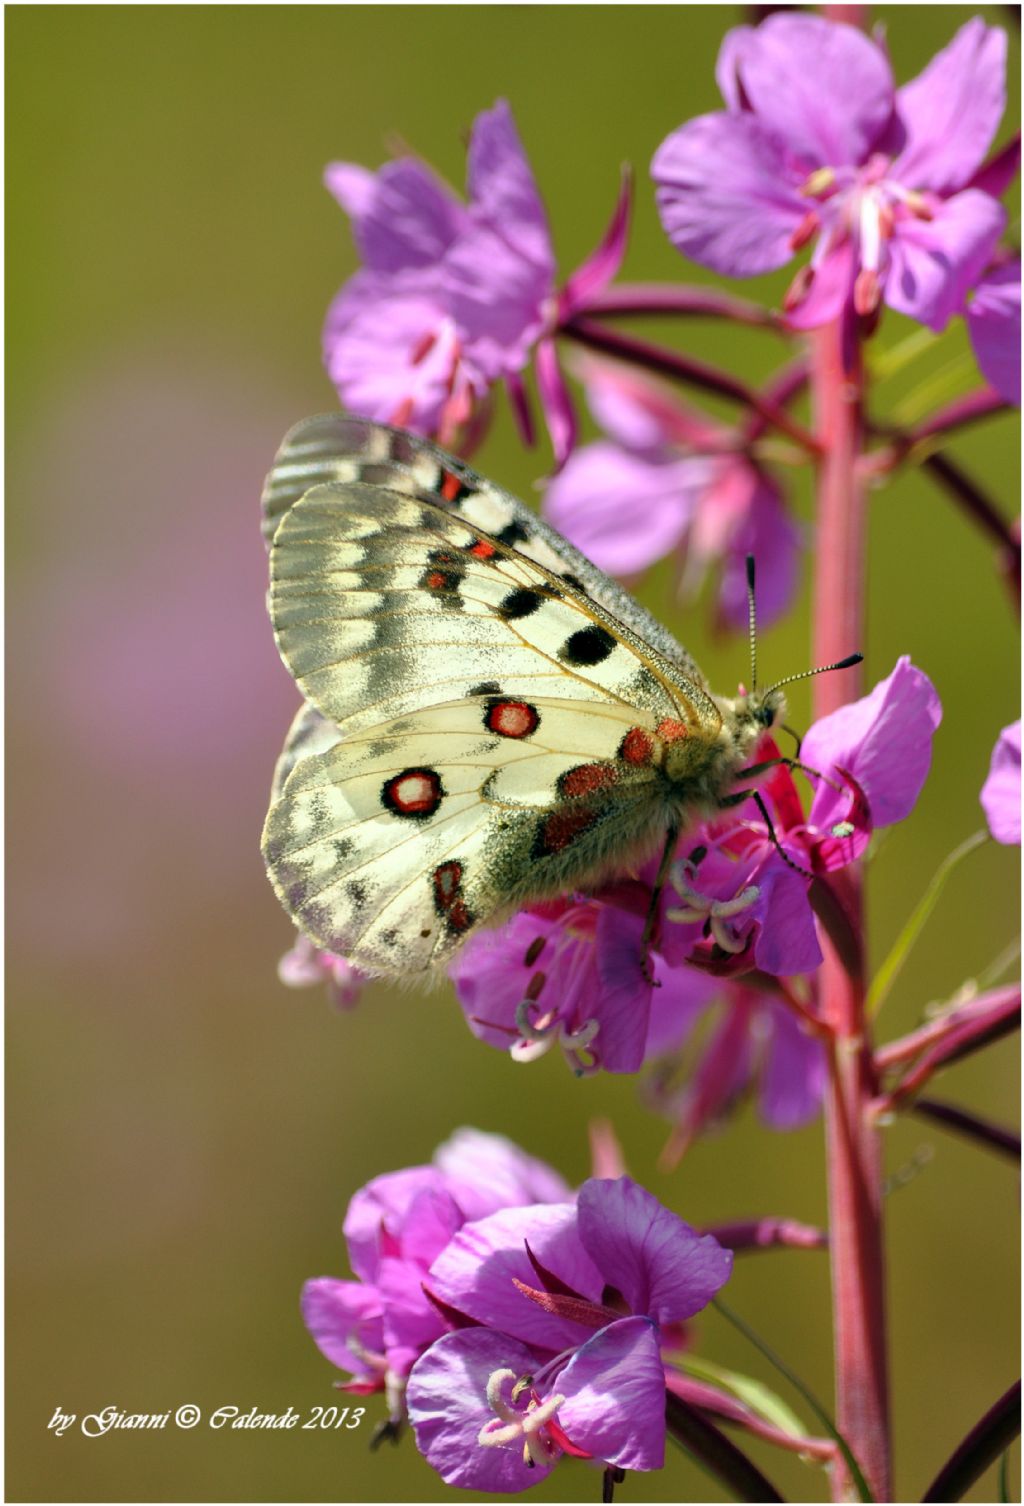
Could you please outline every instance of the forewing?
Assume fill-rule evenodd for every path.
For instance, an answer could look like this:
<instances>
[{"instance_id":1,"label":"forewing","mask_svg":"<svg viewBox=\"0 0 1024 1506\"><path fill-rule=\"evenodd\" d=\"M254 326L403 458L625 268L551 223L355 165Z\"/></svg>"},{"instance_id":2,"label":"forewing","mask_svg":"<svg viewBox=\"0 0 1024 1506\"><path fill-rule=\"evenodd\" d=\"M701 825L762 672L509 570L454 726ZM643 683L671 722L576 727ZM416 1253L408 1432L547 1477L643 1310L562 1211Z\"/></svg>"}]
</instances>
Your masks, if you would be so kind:
<instances>
[{"instance_id":1,"label":"forewing","mask_svg":"<svg viewBox=\"0 0 1024 1506\"><path fill-rule=\"evenodd\" d=\"M539 696L586 701L610 701L683 721L707 738L721 726L717 707L705 691L587 595L442 504L417 500L363 482L314 486L288 510L277 529L272 546L270 611L281 653L307 699L347 734L420 708L481 692L531 700Z\"/></svg>"},{"instance_id":2,"label":"forewing","mask_svg":"<svg viewBox=\"0 0 1024 1506\"><path fill-rule=\"evenodd\" d=\"M613 703L538 699L529 705L500 696L477 696L428 708L354 733L320 751L309 751L318 733L297 720L283 758L292 762L267 818L263 852L277 893L300 928L328 951L340 953L371 974L417 972L445 962L470 932L520 903L577 888L647 849L664 817L657 770L623 755L637 726L652 732L654 716Z\"/></svg>"},{"instance_id":3,"label":"forewing","mask_svg":"<svg viewBox=\"0 0 1024 1506\"><path fill-rule=\"evenodd\" d=\"M326 483L358 483L445 505L449 511L514 549L596 602L702 689L706 687L697 665L672 635L625 591L515 497L484 479L467 465L425 439L351 415L340 413L313 417L296 425L283 441L266 481L262 499L263 529L269 543L285 513L311 488Z\"/></svg>"}]
</instances>

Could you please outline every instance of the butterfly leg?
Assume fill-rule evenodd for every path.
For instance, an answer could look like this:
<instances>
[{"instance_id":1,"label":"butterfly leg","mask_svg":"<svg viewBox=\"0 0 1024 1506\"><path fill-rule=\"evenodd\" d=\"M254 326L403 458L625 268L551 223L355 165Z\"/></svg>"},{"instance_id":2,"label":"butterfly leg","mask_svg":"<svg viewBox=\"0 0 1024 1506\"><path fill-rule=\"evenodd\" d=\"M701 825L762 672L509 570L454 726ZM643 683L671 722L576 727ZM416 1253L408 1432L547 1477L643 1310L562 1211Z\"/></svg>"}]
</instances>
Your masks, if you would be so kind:
<instances>
[{"instance_id":1,"label":"butterfly leg","mask_svg":"<svg viewBox=\"0 0 1024 1506\"><path fill-rule=\"evenodd\" d=\"M797 863L786 853L779 840L769 812L759 791L754 789L733 792L721 798L719 802L721 807L726 808L738 805L747 799L752 799L757 806L767 829L770 840L784 862L803 877L813 879L814 875Z\"/></svg>"},{"instance_id":2,"label":"butterfly leg","mask_svg":"<svg viewBox=\"0 0 1024 1506\"><path fill-rule=\"evenodd\" d=\"M652 986L658 986L654 978L651 951L658 937L660 900L665 886L681 828L673 824L668 830L651 896L644 928L641 939L641 962L644 979Z\"/></svg>"}]
</instances>

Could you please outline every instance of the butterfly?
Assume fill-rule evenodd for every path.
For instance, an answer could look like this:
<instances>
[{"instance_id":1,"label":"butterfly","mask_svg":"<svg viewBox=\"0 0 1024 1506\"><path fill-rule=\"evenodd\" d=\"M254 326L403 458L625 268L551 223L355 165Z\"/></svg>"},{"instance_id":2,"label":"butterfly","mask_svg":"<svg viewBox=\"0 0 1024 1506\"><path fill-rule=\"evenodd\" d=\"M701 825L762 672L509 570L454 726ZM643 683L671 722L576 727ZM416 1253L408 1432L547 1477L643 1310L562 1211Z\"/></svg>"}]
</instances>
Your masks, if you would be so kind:
<instances>
[{"instance_id":1,"label":"butterfly","mask_svg":"<svg viewBox=\"0 0 1024 1506\"><path fill-rule=\"evenodd\" d=\"M779 689L716 698L686 650L636 601L519 501L423 438L343 413L306 419L286 435L263 490L263 527L270 546L270 614L279 649L304 698L276 768L262 846L269 877L291 919L322 949L343 955L370 975L420 974L448 963L468 936L527 904L589 887L662 849L660 889L682 828L702 815L747 796L733 788L751 750L784 710Z\"/></svg>"}]
</instances>

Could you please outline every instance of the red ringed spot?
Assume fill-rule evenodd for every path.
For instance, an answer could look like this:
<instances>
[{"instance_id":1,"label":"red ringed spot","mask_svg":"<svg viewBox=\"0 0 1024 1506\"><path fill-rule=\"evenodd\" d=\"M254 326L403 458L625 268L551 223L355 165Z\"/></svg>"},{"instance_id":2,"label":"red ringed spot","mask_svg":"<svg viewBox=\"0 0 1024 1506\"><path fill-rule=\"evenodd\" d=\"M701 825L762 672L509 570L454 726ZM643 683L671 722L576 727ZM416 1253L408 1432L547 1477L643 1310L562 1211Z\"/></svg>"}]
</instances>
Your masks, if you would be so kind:
<instances>
[{"instance_id":1,"label":"red ringed spot","mask_svg":"<svg viewBox=\"0 0 1024 1506\"><path fill-rule=\"evenodd\" d=\"M569 799L591 794L599 790L607 788L616 782L617 776L616 770L612 766L604 764L588 764L578 766L561 775L558 782L560 793Z\"/></svg>"},{"instance_id":2,"label":"red ringed spot","mask_svg":"<svg viewBox=\"0 0 1024 1506\"><path fill-rule=\"evenodd\" d=\"M546 818L539 829L534 846L535 855L541 856L562 851L572 843L596 821L598 813L590 808L557 811Z\"/></svg>"},{"instance_id":3,"label":"red ringed spot","mask_svg":"<svg viewBox=\"0 0 1024 1506\"><path fill-rule=\"evenodd\" d=\"M448 910L457 899L463 873L462 865L456 861L449 861L442 864L434 871L433 878L436 905L442 913Z\"/></svg>"},{"instance_id":4,"label":"red ringed spot","mask_svg":"<svg viewBox=\"0 0 1024 1506\"><path fill-rule=\"evenodd\" d=\"M484 539L480 539L470 547L468 552L475 557L483 559L488 559L492 557L497 553L494 544Z\"/></svg>"},{"instance_id":5,"label":"red ringed spot","mask_svg":"<svg viewBox=\"0 0 1024 1506\"><path fill-rule=\"evenodd\" d=\"M381 790L381 802L397 816L421 819L427 818L437 810L445 793L439 776L434 770L421 768L410 768L386 781Z\"/></svg>"},{"instance_id":6,"label":"red ringed spot","mask_svg":"<svg viewBox=\"0 0 1024 1506\"><path fill-rule=\"evenodd\" d=\"M445 574L439 571L435 571L427 574L425 583L428 588L438 590L443 589L448 578Z\"/></svg>"},{"instance_id":7,"label":"red ringed spot","mask_svg":"<svg viewBox=\"0 0 1024 1506\"><path fill-rule=\"evenodd\" d=\"M656 729L656 734L669 744L686 738L689 734L689 729L685 723L671 718L664 718Z\"/></svg>"},{"instance_id":8,"label":"red ringed spot","mask_svg":"<svg viewBox=\"0 0 1024 1506\"><path fill-rule=\"evenodd\" d=\"M620 746L619 755L624 761L636 765L642 765L650 762L653 755L653 742L651 736L644 728L634 727L625 735Z\"/></svg>"},{"instance_id":9,"label":"red ringed spot","mask_svg":"<svg viewBox=\"0 0 1024 1506\"><path fill-rule=\"evenodd\" d=\"M540 720L537 711L526 702L501 700L492 702L485 713L484 724L488 730L501 736L512 738L523 738L535 732Z\"/></svg>"}]
</instances>

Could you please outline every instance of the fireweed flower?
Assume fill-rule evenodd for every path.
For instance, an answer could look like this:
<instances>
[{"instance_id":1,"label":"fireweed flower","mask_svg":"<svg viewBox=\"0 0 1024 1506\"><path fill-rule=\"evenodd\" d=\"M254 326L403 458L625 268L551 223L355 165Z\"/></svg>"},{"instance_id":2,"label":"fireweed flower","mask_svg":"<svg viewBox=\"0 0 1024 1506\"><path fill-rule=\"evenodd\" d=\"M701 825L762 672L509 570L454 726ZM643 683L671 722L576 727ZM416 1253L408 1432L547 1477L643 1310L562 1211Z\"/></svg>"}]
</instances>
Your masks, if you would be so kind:
<instances>
[{"instance_id":1,"label":"fireweed flower","mask_svg":"<svg viewBox=\"0 0 1024 1506\"><path fill-rule=\"evenodd\" d=\"M1019 720L1002 730L993 749L989 774L982 788L980 799L991 834L996 841L1008 845L1019 845L1021 841L1021 724Z\"/></svg>"},{"instance_id":2,"label":"fireweed flower","mask_svg":"<svg viewBox=\"0 0 1024 1506\"><path fill-rule=\"evenodd\" d=\"M784 301L792 325L810 328L832 320L844 309L872 315L882 302L940 332L986 268L1006 218L996 198L975 182L993 185L982 165L1005 107L1005 34L974 17L916 78L896 90L886 53L856 28L803 12L770 14L756 29L740 26L727 34L718 58L717 77L727 109L688 121L659 147L652 164L662 222L675 247L693 260L727 276L749 276L777 269L813 240L810 262L799 271Z\"/></svg>"},{"instance_id":3,"label":"fireweed flower","mask_svg":"<svg viewBox=\"0 0 1024 1506\"><path fill-rule=\"evenodd\" d=\"M761 1121L774 1130L796 1129L811 1121L820 1110L826 1074L823 1045L802 1027L794 1012L778 999L741 979L714 979L691 967L676 969L679 980L675 1009L668 1015L660 1049L665 1053L644 1090L647 1101L677 1125L672 1147L679 1155L701 1131L718 1121L749 1091L756 1091Z\"/></svg>"},{"instance_id":4,"label":"fireweed flower","mask_svg":"<svg viewBox=\"0 0 1024 1506\"><path fill-rule=\"evenodd\" d=\"M326 185L350 218L363 266L343 288L329 310L323 336L324 362L344 404L355 412L451 442L456 430L467 424L493 384L504 379L524 433L533 432L521 375L534 355L537 386L559 463L572 447L576 421L555 354L553 336L557 323L615 276L625 248L629 209L625 188L602 244L560 291L556 288L554 254L545 210L506 102L477 116L469 139L466 204L417 159L399 159L374 174L354 164L335 163L326 170Z\"/></svg>"},{"instance_id":5,"label":"fireweed flower","mask_svg":"<svg viewBox=\"0 0 1024 1506\"><path fill-rule=\"evenodd\" d=\"M981 373L1005 401L1021 406L1021 264L1018 258L989 270L981 280L966 309L965 316L973 350Z\"/></svg>"},{"instance_id":6,"label":"fireweed flower","mask_svg":"<svg viewBox=\"0 0 1024 1506\"><path fill-rule=\"evenodd\" d=\"M682 404L659 384L601 362L581 362L589 405L610 438L577 449L547 489L543 510L551 523L606 573L634 577L666 554L677 554L683 567L684 593L693 598L708 568L719 567L719 612L729 628L747 628L746 556L753 553L758 562L760 617L768 624L787 608L796 584L800 536L773 477L743 452L738 436ZM621 503L626 495L633 500L628 510Z\"/></svg>"},{"instance_id":7,"label":"fireweed flower","mask_svg":"<svg viewBox=\"0 0 1024 1506\"><path fill-rule=\"evenodd\" d=\"M462 1228L431 1268L426 1285L447 1310L481 1326L460 1328L436 1342L413 1367L407 1390L408 1411L420 1450L448 1484L481 1491L517 1492L539 1482L565 1453L625 1469L654 1470L663 1464L665 1383L659 1342L673 1340L673 1327L704 1308L730 1275L733 1256L710 1236L701 1236L627 1177L585 1182L575 1203L502 1212Z\"/></svg>"},{"instance_id":8,"label":"fireweed flower","mask_svg":"<svg viewBox=\"0 0 1024 1506\"><path fill-rule=\"evenodd\" d=\"M806 814L793 776L786 766L775 768L760 789L775 836L752 801L719 813L687 830L680 842L671 882L662 897L656 943L653 992L641 966L641 938L657 865L653 859L634 877L608 883L590 897L570 896L557 904L521 911L502 928L469 940L450 972L473 1033L525 1062L558 1043L575 1071L632 1071L688 1032L696 998L688 962L717 978L734 978L755 970L783 979L815 970L822 958L806 875L827 875L862 856L873 829L900 821L912 810L930 767L932 736L942 717L939 699L928 678L905 657L868 695L814 724L804 740L801 761L824 777L812 777L814 796ZM766 1032L764 1012L747 1011L754 1059L762 1059L756 1040ZM757 751L758 760L778 756L775 744L766 738ZM786 1070L781 1073L787 1093L794 1085ZM768 1029L787 1031L771 1018Z\"/></svg>"},{"instance_id":9,"label":"fireweed flower","mask_svg":"<svg viewBox=\"0 0 1024 1506\"><path fill-rule=\"evenodd\" d=\"M279 960L278 969L279 980L289 987L306 987L325 984L331 1003L338 1009L346 1010L354 1008L360 998L363 988L369 979L344 957L318 949L315 943L303 933L298 933L291 949Z\"/></svg>"},{"instance_id":10,"label":"fireweed flower","mask_svg":"<svg viewBox=\"0 0 1024 1506\"><path fill-rule=\"evenodd\" d=\"M354 1195L342 1225L355 1281L323 1277L304 1284L301 1309L308 1330L324 1356L353 1377L345 1388L358 1392L385 1390L392 1419L400 1418L405 1377L418 1355L446 1330L447 1324L423 1292L422 1283L429 1266L463 1224L501 1209L525 1204L564 1203L572 1194L558 1174L501 1137L463 1128L436 1151L433 1164L379 1176Z\"/></svg>"}]
</instances>

